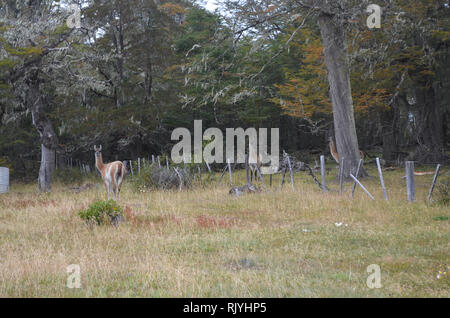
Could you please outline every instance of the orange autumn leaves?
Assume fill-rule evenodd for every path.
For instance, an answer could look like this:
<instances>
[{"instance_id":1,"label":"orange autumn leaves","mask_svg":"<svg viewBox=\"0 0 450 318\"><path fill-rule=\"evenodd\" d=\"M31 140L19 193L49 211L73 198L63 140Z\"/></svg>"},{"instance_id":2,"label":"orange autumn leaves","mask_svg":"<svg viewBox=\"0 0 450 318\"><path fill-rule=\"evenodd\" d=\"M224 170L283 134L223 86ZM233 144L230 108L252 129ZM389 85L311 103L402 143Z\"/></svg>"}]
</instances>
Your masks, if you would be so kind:
<instances>
[{"instance_id":1,"label":"orange autumn leaves","mask_svg":"<svg viewBox=\"0 0 450 318\"><path fill-rule=\"evenodd\" d=\"M290 45L293 53L291 58L299 58L298 63L294 64L297 67L288 66L283 69L285 80L284 84L274 84L278 91L278 97L271 100L280 105L286 114L294 117L309 118L332 114L332 107L330 98L328 92L328 84L322 43L321 39L310 30L305 29L301 31L294 41ZM358 114L367 114L373 111L388 110L388 101L391 95L387 90L376 85L377 78L384 75L384 70L376 71L369 77L365 76L364 70L352 72L351 78L352 84L352 93L355 112Z\"/></svg>"}]
</instances>

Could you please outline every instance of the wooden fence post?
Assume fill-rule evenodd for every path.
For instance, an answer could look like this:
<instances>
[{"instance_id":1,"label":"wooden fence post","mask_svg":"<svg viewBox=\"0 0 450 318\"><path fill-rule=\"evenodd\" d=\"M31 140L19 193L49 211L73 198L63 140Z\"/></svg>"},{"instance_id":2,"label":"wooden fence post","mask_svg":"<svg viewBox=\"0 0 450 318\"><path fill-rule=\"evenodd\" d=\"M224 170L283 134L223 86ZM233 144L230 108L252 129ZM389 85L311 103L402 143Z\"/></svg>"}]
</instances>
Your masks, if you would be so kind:
<instances>
[{"instance_id":1,"label":"wooden fence post","mask_svg":"<svg viewBox=\"0 0 450 318\"><path fill-rule=\"evenodd\" d=\"M385 200L388 201L388 198L385 186L383 177L381 167L380 160L377 156L376 161L381 184L382 187Z\"/></svg>"},{"instance_id":2,"label":"wooden fence post","mask_svg":"<svg viewBox=\"0 0 450 318\"><path fill-rule=\"evenodd\" d=\"M339 174L339 193L342 194L343 188L343 181L344 167L345 161L343 156L340 161Z\"/></svg>"},{"instance_id":3,"label":"wooden fence post","mask_svg":"<svg viewBox=\"0 0 450 318\"><path fill-rule=\"evenodd\" d=\"M245 163L246 175L247 185L251 184L250 183L249 174L249 157L247 153L245 156Z\"/></svg>"},{"instance_id":4,"label":"wooden fence post","mask_svg":"<svg viewBox=\"0 0 450 318\"><path fill-rule=\"evenodd\" d=\"M285 176L287 171L287 167L284 167L283 172L281 183L281 187L283 187L285 180Z\"/></svg>"},{"instance_id":5,"label":"wooden fence post","mask_svg":"<svg viewBox=\"0 0 450 318\"><path fill-rule=\"evenodd\" d=\"M412 202L416 201L415 191L414 172L414 161L406 161L405 168L406 172L406 176L407 196L407 201Z\"/></svg>"},{"instance_id":6,"label":"wooden fence post","mask_svg":"<svg viewBox=\"0 0 450 318\"><path fill-rule=\"evenodd\" d=\"M291 183L292 188L294 191L294 181L292 168L289 156L287 156L287 161L290 173Z\"/></svg>"},{"instance_id":7,"label":"wooden fence post","mask_svg":"<svg viewBox=\"0 0 450 318\"><path fill-rule=\"evenodd\" d=\"M153 154L152 155L152 164L156 163L155 162L155 158Z\"/></svg>"},{"instance_id":8,"label":"wooden fence post","mask_svg":"<svg viewBox=\"0 0 450 318\"><path fill-rule=\"evenodd\" d=\"M326 192L326 188L325 171L325 157L326 156L322 155L320 157L321 174L321 178L322 192Z\"/></svg>"},{"instance_id":9,"label":"wooden fence post","mask_svg":"<svg viewBox=\"0 0 450 318\"><path fill-rule=\"evenodd\" d=\"M259 168L258 168L257 164L254 164L254 167L256 172L259 177L262 184L263 184L264 188L266 188L266 186L261 173ZM255 175L255 179L256 181L256 177Z\"/></svg>"},{"instance_id":10,"label":"wooden fence post","mask_svg":"<svg viewBox=\"0 0 450 318\"><path fill-rule=\"evenodd\" d=\"M160 158L161 157L157 156L158 163L158 167L161 168Z\"/></svg>"},{"instance_id":11,"label":"wooden fence post","mask_svg":"<svg viewBox=\"0 0 450 318\"><path fill-rule=\"evenodd\" d=\"M141 166L140 162L140 158L138 156L138 175L140 175Z\"/></svg>"},{"instance_id":12,"label":"wooden fence post","mask_svg":"<svg viewBox=\"0 0 450 318\"><path fill-rule=\"evenodd\" d=\"M436 168L436 169L432 182L427 199L429 201L430 201L433 190L438 177L441 165L439 163Z\"/></svg>"},{"instance_id":13,"label":"wooden fence post","mask_svg":"<svg viewBox=\"0 0 450 318\"><path fill-rule=\"evenodd\" d=\"M210 173L211 173L211 169L208 162L206 161L205 161L207 168L209 172Z\"/></svg>"},{"instance_id":14,"label":"wooden fence post","mask_svg":"<svg viewBox=\"0 0 450 318\"><path fill-rule=\"evenodd\" d=\"M363 159L360 159L358 165L356 173L356 178L360 177L359 176L359 173L363 163ZM353 185L352 192L352 198L354 197L354 193L356 188L357 183L355 180Z\"/></svg>"},{"instance_id":15,"label":"wooden fence post","mask_svg":"<svg viewBox=\"0 0 450 318\"><path fill-rule=\"evenodd\" d=\"M375 199L365 187L351 174L350 175L350 176L363 190L372 200L376 200Z\"/></svg>"},{"instance_id":16,"label":"wooden fence post","mask_svg":"<svg viewBox=\"0 0 450 318\"><path fill-rule=\"evenodd\" d=\"M134 174L132 165L132 161L130 159L129 162L131 170L132 177L134 177Z\"/></svg>"},{"instance_id":17,"label":"wooden fence post","mask_svg":"<svg viewBox=\"0 0 450 318\"><path fill-rule=\"evenodd\" d=\"M174 167L174 170L178 176L180 181L179 190L180 192L182 189L183 185L183 181L181 175L178 171L176 167Z\"/></svg>"},{"instance_id":18,"label":"wooden fence post","mask_svg":"<svg viewBox=\"0 0 450 318\"><path fill-rule=\"evenodd\" d=\"M232 172L231 168L230 159L227 159L228 171L229 171L230 183L234 182L232 180Z\"/></svg>"},{"instance_id":19,"label":"wooden fence post","mask_svg":"<svg viewBox=\"0 0 450 318\"><path fill-rule=\"evenodd\" d=\"M228 165L224 165L226 166L224 167L221 175L219 179L218 178L218 183L219 185L228 167Z\"/></svg>"}]
</instances>

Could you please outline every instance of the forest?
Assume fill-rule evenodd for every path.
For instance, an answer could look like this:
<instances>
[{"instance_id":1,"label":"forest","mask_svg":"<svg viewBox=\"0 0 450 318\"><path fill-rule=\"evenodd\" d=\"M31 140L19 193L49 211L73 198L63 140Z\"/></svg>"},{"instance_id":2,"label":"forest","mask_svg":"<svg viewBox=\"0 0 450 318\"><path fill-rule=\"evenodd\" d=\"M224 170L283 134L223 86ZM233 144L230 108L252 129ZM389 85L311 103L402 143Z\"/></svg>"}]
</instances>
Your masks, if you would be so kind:
<instances>
[{"instance_id":1,"label":"forest","mask_svg":"<svg viewBox=\"0 0 450 318\"><path fill-rule=\"evenodd\" d=\"M157 301L147 308L177 313L222 307L213 298L262 298L251 305L252 312L277 312L276 298L450 297L449 215L450 193L450 1L444 0L0 0L0 297L130 297L181 298L171 302ZM229 315L235 315L242 306L234 306Z\"/></svg>"},{"instance_id":2,"label":"forest","mask_svg":"<svg viewBox=\"0 0 450 318\"><path fill-rule=\"evenodd\" d=\"M280 128L280 148L306 162L319 154L329 154L329 137L336 138L338 151L343 152L346 138L370 156L380 156L387 165L399 165L407 159L426 164L449 163L450 55L449 4L446 0L376 1L382 7L380 27L368 28L369 11L367 1L336 1L335 5L324 1L220 1L219 9L212 13L195 1L111 0L48 1L44 0L19 1L1 0L0 14L0 165L11 168L11 178L28 182L37 179L43 158L52 163L48 171L78 162L93 165L93 146L102 144L105 157L123 160L169 154L174 143L169 136L176 127L193 128L194 119L202 119L204 127ZM346 59L340 74L329 72L323 42L328 41L325 17L329 16L336 27L328 28L334 41L343 45L340 49L330 48L328 55ZM351 121L336 125L339 104L346 105ZM69 20L79 9L81 25L69 27ZM342 76L348 79L339 88L329 84ZM332 97L336 89L344 93L347 102Z\"/></svg>"}]
</instances>

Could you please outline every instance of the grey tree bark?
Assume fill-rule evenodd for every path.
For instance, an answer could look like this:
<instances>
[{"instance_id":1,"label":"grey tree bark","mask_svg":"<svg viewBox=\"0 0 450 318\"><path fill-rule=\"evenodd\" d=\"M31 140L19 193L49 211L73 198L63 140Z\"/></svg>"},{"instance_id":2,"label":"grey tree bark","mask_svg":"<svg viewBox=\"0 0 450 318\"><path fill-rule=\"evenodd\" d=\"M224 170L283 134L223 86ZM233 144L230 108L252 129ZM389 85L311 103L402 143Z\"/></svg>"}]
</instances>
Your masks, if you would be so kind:
<instances>
[{"instance_id":1,"label":"grey tree bark","mask_svg":"<svg viewBox=\"0 0 450 318\"><path fill-rule=\"evenodd\" d=\"M322 13L318 21L323 42L326 67L327 67L327 74L330 87L330 94L332 103L333 111L334 126L337 150L340 158L345 158L344 177L349 178L351 173L355 174L360 157L358 142L356 133L353 104L351 92L350 76L348 60L348 53L347 49L345 28L341 23L334 20L332 15ZM365 176L366 172L362 169L359 176Z\"/></svg>"},{"instance_id":2,"label":"grey tree bark","mask_svg":"<svg viewBox=\"0 0 450 318\"><path fill-rule=\"evenodd\" d=\"M40 94L40 81L37 70L32 72L26 82L28 86L28 92L26 101L28 109L31 110L33 124L40 136L41 148L41 161L38 179L38 188L39 192L46 192L51 191L51 179L55 166L55 158L57 143L57 136L50 121L45 114L46 99Z\"/></svg>"}]
</instances>

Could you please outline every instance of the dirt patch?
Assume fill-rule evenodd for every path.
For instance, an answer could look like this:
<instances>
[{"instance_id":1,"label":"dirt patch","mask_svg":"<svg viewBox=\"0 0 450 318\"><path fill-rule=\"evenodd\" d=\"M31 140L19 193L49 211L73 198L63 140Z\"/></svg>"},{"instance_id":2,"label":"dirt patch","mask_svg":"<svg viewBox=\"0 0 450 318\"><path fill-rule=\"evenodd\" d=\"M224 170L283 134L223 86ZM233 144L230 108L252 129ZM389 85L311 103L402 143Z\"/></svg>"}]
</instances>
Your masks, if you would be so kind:
<instances>
[{"instance_id":1,"label":"dirt patch","mask_svg":"<svg viewBox=\"0 0 450 318\"><path fill-rule=\"evenodd\" d=\"M165 225L169 223L174 223L178 225L181 224L181 219L173 215L153 215L149 216L134 212L129 206L125 206L124 212L126 220L130 222L133 226L148 226L152 228Z\"/></svg>"},{"instance_id":2,"label":"dirt patch","mask_svg":"<svg viewBox=\"0 0 450 318\"><path fill-rule=\"evenodd\" d=\"M18 200L10 203L9 206L14 208L21 209L27 208L30 207L46 207L51 205L54 206L56 205L54 200Z\"/></svg>"},{"instance_id":3,"label":"dirt patch","mask_svg":"<svg viewBox=\"0 0 450 318\"><path fill-rule=\"evenodd\" d=\"M237 218L218 218L209 216L201 215L196 217L196 222L198 227L207 229L210 228L224 228L226 229L234 227L237 223Z\"/></svg>"}]
</instances>

